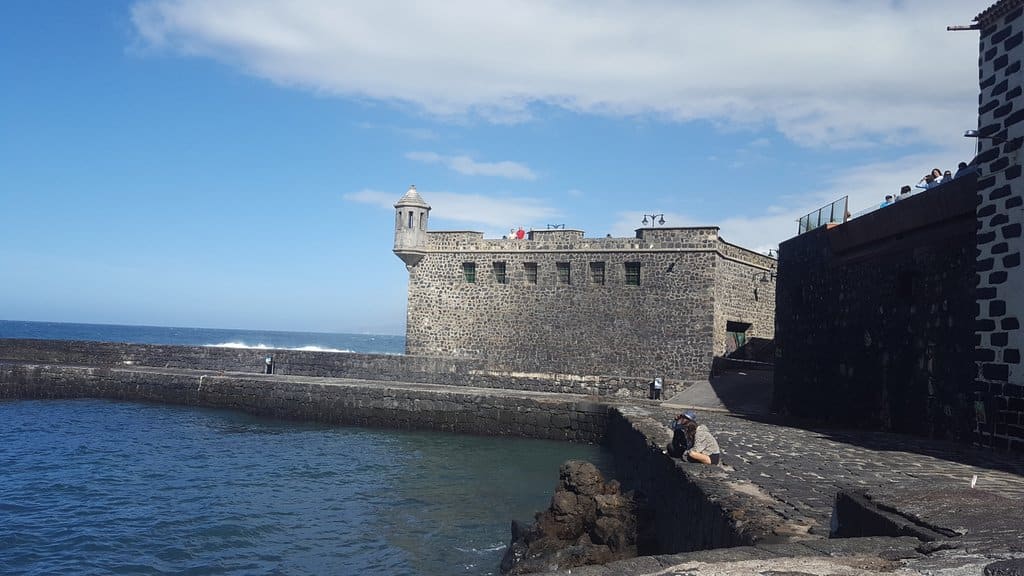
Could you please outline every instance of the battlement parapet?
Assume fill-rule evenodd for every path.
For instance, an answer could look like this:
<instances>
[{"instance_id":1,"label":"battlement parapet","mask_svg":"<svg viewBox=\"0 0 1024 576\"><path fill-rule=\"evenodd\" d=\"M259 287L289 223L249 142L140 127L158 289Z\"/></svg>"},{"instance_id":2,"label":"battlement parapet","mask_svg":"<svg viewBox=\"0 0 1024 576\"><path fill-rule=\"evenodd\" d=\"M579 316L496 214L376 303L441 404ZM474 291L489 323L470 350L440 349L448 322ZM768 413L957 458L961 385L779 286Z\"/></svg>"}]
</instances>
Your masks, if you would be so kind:
<instances>
[{"instance_id":1,"label":"battlement parapet","mask_svg":"<svg viewBox=\"0 0 1024 576\"><path fill-rule=\"evenodd\" d=\"M483 232L467 231L431 231L427 233L428 240L426 251L433 252L501 253L555 252L575 253L628 252L646 253L663 251L678 252L698 251L717 252L724 257L764 269L774 267L774 258L726 242L719 237L717 227L688 227L684 228L659 228L637 229L635 237L586 237L584 231L575 229L530 230L524 239L508 238L485 238Z\"/></svg>"}]
</instances>

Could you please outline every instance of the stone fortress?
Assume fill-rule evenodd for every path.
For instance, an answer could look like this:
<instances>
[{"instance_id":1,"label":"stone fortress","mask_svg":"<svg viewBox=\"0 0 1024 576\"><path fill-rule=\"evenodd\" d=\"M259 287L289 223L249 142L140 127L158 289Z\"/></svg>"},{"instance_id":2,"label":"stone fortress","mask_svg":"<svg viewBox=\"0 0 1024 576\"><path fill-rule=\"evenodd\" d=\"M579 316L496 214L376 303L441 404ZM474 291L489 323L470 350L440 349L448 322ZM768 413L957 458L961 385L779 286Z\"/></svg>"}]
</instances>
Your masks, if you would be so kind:
<instances>
[{"instance_id":1,"label":"stone fortress","mask_svg":"<svg viewBox=\"0 0 1024 576\"><path fill-rule=\"evenodd\" d=\"M478 232L428 232L429 205L412 189L396 205L394 250L410 269L407 356L275 350L275 374L263 374L263 351L199 347L0 339L0 399L102 398L228 408L266 416L340 424L598 442L613 455L617 479L647 497L655 542L643 557L571 569L573 575L610 576L641 574L747 575L1024 574L1020 513L1024 495L1024 370L1021 366L1024 267L1020 266L1024 192L1019 153L1024 141L1024 0L1000 0L974 19L980 38L978 177L945 185L843 224L812 230L781 245L776 277L773 260L723 242L716 228L642 228L634 238L589 238L574 230L534 231L524 240L487 240ZM660 374L667 378L706 378L712 359L743 339L776 337L775 407L785 418L698 411L722 444L727 467L693 466L668 458L661 449L671 436L664 422L681 407L632 397L621 376L574 381L565 375Z\"/></svg>"},{"instance_id":2,"label":"stone fortress","mask_svg":"<svg viewBox=\"0 0 1024 576\"><path fill-rule=\"evenodd\" d=\"M770 339L774 336L774 259L723 241L716 227L640 227L633 238L587 238L582 230L564 229L531 230L524 238L485 239L479 231L429 231L430 206L413 186L395 204L395 251L409 270L406 354L482 360L492 370L585 376L661 377L678 382L708 379L715 358L753 338Z\"/></svg>"}]
</instances>

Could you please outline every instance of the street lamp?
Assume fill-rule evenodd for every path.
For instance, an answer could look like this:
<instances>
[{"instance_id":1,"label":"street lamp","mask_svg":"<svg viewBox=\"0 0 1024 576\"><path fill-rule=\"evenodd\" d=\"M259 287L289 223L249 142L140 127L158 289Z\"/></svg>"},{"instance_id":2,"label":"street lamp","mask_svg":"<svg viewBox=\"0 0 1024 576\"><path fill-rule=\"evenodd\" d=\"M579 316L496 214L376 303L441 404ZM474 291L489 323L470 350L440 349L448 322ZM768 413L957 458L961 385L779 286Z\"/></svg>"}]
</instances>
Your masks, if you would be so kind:
<instances>
[{"instance_id":1,"label":"street lamp","mask_svg":"<svg viewBox=\"0 0 1024 576\"><path fill-rule=\"evenodd\" d=\"M665 225L664 213L652 214L646 214L645 212L642 222L643 225L648 225L648 216L650 219L650 226Z\"/></svg>"},{"instance_id":2,"label":"street lamp","mask_svg":"<svg viewBox=\"0 0 1024 576\"><path fill-rule=\"evenodd\" d=\"M1007 139L1004 137L993 135L985 135L981 134L978 130L972 129L964 132L963 136L969 138L983 139L987 139L991 140L995 143L1002 143L1007 142Z\"/></svg>"}]
</instances>

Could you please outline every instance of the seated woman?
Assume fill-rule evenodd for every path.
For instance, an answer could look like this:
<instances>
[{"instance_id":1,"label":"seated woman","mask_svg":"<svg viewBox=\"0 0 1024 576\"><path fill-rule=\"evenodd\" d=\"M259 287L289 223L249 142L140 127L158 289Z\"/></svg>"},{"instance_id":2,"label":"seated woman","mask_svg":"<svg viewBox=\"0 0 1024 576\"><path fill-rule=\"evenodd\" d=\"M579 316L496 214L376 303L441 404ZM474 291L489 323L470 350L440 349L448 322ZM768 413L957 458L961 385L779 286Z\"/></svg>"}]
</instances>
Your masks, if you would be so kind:
<instances>
[{"instance_id":1,"label":"seated woman","mask_svg":"<svg viewBox=\"0 0 1024 576\"><path fill-rule=\"evenodd\" d=\"M665 450L670 456L685 458L687 461L718 465L721 460L721 451L719 445L706 426L697 424L695 412L687 411L677 416L673 424L674 433L672 442Z\"/></svg>"}]
</instances>

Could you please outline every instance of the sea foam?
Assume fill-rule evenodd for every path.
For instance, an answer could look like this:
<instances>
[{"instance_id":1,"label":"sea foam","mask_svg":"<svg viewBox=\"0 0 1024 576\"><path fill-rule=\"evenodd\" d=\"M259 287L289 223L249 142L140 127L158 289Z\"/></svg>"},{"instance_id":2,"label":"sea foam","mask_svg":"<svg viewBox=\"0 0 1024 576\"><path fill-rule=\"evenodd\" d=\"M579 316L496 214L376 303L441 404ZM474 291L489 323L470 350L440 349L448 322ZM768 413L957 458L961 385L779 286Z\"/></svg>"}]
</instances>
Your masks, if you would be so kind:
<instances>
[{"instance_id":1,"label":"sea foam","mask_svg":"<svg viewBox=\"0 0 1024 576\"><path fill-rule=\"evenodd\" d=\"M297 347L286 347L272 346L260 343L253 345L238 341L233 341L214 344L206 344L205 347L215 347L241 349L274 350L289 350L319 352L344 353L353 353L353 350L330 348L313 345L309 345Z\"/></svg>"}]
</instances>

